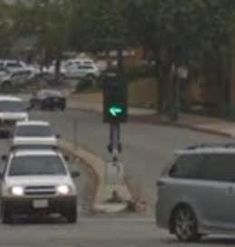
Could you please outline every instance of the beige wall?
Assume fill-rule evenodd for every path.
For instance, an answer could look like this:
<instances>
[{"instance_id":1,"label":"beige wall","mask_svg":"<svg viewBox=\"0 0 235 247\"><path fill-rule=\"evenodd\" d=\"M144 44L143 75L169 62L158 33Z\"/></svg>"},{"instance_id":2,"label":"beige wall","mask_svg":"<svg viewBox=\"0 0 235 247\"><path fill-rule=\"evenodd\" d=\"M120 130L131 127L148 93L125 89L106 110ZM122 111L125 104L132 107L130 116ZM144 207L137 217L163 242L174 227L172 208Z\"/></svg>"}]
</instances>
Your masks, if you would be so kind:
<instances>
[{"instance_id":1,"label":"beige wall","mask_svg":"<svg viewBox=\"0 0 235 247\"><path fill-rule=\"evenodd\" d=\"M129 104L130 106L145 107L154 107L155 109L157 102L157 84L156 79L143 79L141 80L134 82L136 83L131 83L129 87Z\"/></svg>"}]
</instances>

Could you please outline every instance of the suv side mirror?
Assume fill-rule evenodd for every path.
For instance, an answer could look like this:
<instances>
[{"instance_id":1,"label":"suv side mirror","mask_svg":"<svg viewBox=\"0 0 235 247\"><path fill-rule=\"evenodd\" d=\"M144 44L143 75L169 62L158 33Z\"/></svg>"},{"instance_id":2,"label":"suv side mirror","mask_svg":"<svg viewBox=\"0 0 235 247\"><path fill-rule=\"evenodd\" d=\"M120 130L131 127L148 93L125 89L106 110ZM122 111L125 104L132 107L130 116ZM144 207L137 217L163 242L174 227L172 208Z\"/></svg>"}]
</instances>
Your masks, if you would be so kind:
<instances>
[{"instance_id":1,"label":"suv side mirror","mask_svg":"<svg viewBox=\"0 0 235 247\"><path fill-rule=\"evenodd\" d=\"M64 158L67 162L70 161L70 157L68 155L64 155Z\"/></svg>"},{"instance_id":2,"label":"suv side mirror","mask_svg":"<svg viewBox=\"0 0 235 247\"><path fill-rule=\"evenodd\" d=\"M57 139L61 138L61 137L60 133L56 133L56 137Z\"/></svg>"},{"instance_id":3,"label":"suv side mirror","mask_svg":"<svg viewBox=\"0 0 235 247\"><path fill-rule=\"evenodd\" d=\"M8 157L9 156L5 154L4 155L3 154L1 158L2 160L3 161L7 161Z\"/></svg>"},{"instance_id":4,"label":"suv side mirror","mask_svg":"<svg viewBox=\"0 0 235 247\"><path fill-rule=\"evenodd\" d=\"M72 178L76 178L80 176L80 172L78 171L71 171L70 173L72 177Z\"/></svg>"},{"instance_id":5,"label":"suv side mirror","mask_svg":"<svg viewBox=\"0 0 235 247\"><path fill-rule=\"evenodd\" d=\"M33 106L30 105L26 106L26 110L29 111L33 110L32 109L32 107Z\"/></svg>"}]
</instances>

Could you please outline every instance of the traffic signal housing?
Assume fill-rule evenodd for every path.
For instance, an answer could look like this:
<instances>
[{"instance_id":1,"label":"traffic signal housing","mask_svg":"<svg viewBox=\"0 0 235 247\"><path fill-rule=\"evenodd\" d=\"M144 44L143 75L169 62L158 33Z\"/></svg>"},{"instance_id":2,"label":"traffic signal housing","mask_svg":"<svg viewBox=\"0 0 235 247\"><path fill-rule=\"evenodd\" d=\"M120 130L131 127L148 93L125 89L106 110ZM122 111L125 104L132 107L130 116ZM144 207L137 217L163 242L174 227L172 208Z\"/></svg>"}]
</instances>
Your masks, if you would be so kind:
<instances>
[{"instance_id":1,"label":"traffic signal housing","mask_svg":"<svg viewBox=\"0 0 235 247\"><path fill-rule=\"evenodd\" d=\"M103 83L103 114L104 122L111 123L122 123L127 122L128 116L127 95L127 84L124 78L115 73L107 73L104 78Z\"/></svg>"}]
</instances>

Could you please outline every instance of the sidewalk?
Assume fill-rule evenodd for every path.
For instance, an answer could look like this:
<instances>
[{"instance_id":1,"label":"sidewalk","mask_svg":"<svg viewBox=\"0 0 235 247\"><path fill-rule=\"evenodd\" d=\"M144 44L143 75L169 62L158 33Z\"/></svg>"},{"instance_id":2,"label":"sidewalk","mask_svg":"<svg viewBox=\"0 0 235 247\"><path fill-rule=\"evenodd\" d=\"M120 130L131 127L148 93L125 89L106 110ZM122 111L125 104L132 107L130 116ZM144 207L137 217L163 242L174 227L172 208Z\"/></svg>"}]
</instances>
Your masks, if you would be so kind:
<instances>
[{"instance_id":1,"label":"sidewalk","mask_svg":"<svg viewBox=\"0 0 235 247\"><path fill-rule=\"evenodd\" d=\"M204 132L209 134L213 134L231 138L235 137L235 122L232 122L217 118L198 115L192 114L180 114L179 119L175 122L170 122L156 114L156 111L151 109L136 108L130 107L129 109L130 121L139 122L146 124L166 125L173 126L190 129L196 131ZM87 111L91 112L102 113L103 109L102 103L98 102L86 102L77 98L79 97L71 97L68 101L68 107L72 109L78 109L82 111Z\"/></svg>"}]
</instances>

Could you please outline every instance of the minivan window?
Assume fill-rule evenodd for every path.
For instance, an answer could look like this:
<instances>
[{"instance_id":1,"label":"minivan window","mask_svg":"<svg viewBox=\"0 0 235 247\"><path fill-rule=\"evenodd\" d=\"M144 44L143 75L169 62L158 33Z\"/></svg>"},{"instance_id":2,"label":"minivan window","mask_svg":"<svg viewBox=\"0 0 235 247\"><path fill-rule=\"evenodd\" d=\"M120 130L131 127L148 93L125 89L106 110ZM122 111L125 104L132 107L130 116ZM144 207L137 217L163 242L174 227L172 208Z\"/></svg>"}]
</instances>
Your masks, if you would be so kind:
<instances>
[{"instance_id":1,"label":"minivan window","mask_svg":"<svg viewBox=\"0 0 235 247\"><path fill-rule=\"evenodd\" d=\"M203 165L200 165L198 173L200 173L198 175L201 179L205 180L218 181L231 182L235 182L235 154L205 154L204 156L205 158L203 162Z\"/></svg>"},{"instance_id":2,"label":"minivan window","mask_svg":"<svg viewBox=\"0 0 235 247\"><path fill-rule=\"evenodd\" d=\"M188 154L184 155L181 155L176 161L171 169L169 174L171 177L178 178L197 178L198 174L198 168L201 163L202 163L203 159L203 158L201 155L197 154Z\"/></svg>"}]
</instances>

